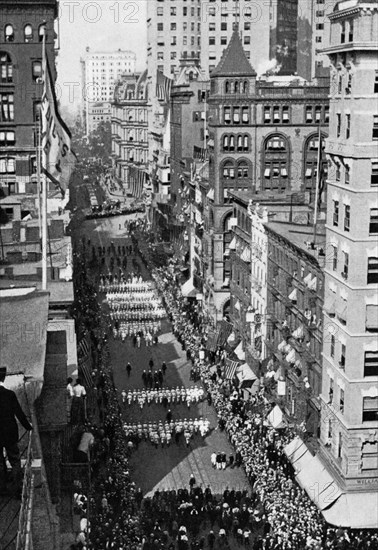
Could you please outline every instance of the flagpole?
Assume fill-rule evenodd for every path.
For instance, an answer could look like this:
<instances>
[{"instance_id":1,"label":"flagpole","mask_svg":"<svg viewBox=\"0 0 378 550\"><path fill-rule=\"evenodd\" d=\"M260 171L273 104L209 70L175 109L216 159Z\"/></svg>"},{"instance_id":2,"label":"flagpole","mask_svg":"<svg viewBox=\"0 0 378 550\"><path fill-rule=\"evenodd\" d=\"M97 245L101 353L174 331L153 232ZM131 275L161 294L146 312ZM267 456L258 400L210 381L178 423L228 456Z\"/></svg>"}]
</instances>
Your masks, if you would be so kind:
<instances>
[{"instance_id":1,"label":"flagpole","mask_svg":"<svg viewBox=\"0 0 378 550\"><path fill-rule=\"evenodd\" d=\"M41 181L42 190L41 197L41 224L42 232L41 230L42 244L42 290L47 290L47 186L46 175L43 171ZM46 70L46 29L44 26L43 30L42 53L42 65ZM43 148L41 153L45 156L43 164L47 168L47 157L46 153ZM43 74L45 80L46 82L47 75Z\"/></svg>"},{"instance_id":2,"label":"flagpole","mask_svg":"<svg viewBox=\"0 0 378 550\"><path fill-rule=\"evenodd\" d=\"M319 190L320 180L320 175L321 153L321 134L320 123L319 121L318 132L318 145L317 168L316 182L315 199L314 209L313 232L313 248L315 248L316 242L317 223L318 211Z\"/></svg>"},{"instance_id":3,"label":"flagpole","mask_svg":"<svg viewBox=\"0 0 378 550\"><path fill-rule=\"evenodd\" d=\"M37 189L38 209L39 231L39 238L42 239L41 215L41 110L39 110L39 115L36 120L36 127L35 127L37 138L36 152L37 168Z\"/></svg>"}]
</instances>

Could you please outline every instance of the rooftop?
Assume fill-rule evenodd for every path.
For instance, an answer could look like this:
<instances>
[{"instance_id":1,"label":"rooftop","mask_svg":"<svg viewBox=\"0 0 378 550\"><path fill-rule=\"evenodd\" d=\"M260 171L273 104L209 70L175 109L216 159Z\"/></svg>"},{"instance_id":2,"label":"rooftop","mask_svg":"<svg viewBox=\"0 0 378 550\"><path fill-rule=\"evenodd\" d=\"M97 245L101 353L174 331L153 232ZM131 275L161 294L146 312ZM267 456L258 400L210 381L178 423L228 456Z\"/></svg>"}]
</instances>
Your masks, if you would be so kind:
<instances>
[{"instance_id":1,"label":"rooftop","mask_svg":"<svg viewBox=\"0 0 378 550\"><path fill-rule=\"evenodd\" d=\"M25 295L37 290L41 290L42 286L42 281L34 281L18 279L4 279L0 278L0 297L14 295ZM71 304L74 300L73 281L47 281L47 291L49 294L49 304Z\"/></svg>"},{"instance_id":2,"label":"rooftop","mask_svg":"<svg viewBox=\"0 0 378 550\"><path fill-rule=\"evenodd\" d=\"M255 204L257 203L265 205L272 204L291 204L295 205L302 204L300 205L306 204L306 200L307 196L306 193L297 193L287 194L273 195L270 191L268 192L257 193L252 191L244 192L245 191L228 190L228 194L247 205L251 199Z\"/></svg>"},{"instance_id":3,"label":"rooftop","mask_svg":"<svg viewBox=\"0 0 378 550\"><path fill-rule=\"evenodd\" d=\"M27 294L13 296L6 293L0 293L0 315L2 326L0 333L1 365L7 366L9 375L21 374L26 377L43 380L47 334L48 312L48 304L49 296L47 292L41 292L36 290Z\"/></svg>"},{"instance_id":4,"label":"rooftop","mask_svg":"<svg viewBox=\"0 0 378 550\"><path fill-rule=\"evenodd\" d=\"M319 256L320 249L325 250L326 240L325 223L318 223L316 234L316 242L317 248L313 249L311 248L310 244L313 240L313 226L302 225L298 224L282 222L267 222L265 225L268 231L272 231L279 236L284 238L303 252L303 251L310 256L314 257L320 264L324 263L325 256Z\"/></svg>"},{"instance_id":5,"label":"rooftop","mask_svg":"<svg viewBox=\"0 0 378 550\"><path fill-rule=\"evenodd\" d=\"M256 76L257 74L255 70L254 70L246 56L240 37L239 31L235 29L228 45L215 69L211 73L210 78L222 76Z\"/></svg>"}]
</instances>

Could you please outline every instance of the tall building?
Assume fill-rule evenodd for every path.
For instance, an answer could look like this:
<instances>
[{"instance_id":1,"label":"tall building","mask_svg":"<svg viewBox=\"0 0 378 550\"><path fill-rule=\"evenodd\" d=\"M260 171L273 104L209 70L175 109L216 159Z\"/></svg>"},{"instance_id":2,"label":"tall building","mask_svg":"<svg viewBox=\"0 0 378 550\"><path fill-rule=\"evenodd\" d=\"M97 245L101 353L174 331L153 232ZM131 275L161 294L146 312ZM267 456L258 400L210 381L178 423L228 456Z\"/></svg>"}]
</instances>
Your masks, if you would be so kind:
<instances>
[{"instance_id":1,"label":"tall building","mask_svg":"<svg viewBox=\"0 0 378 550\"><path fill-rule=\"evenodd\" d=\"M114 88L117 81L121 74L135 74L136 55L134 52L120 49L114 52L91 52L87 46L85 55L81 58L82 78L82 86L83 108L86 130L87 134L94 130L101 121L110 121L111 117L111 102L113 98Z\"/></svg>"},{"instance_id":2,"label":"tall building","mask_svg":"<svg viewBox=\"0 0 378 550\"><path fill-rule=\"evenodd\" d=\"M321 456L338 489L339 499L333 499L322 513L330 523L355 527L378 527L376 511L378 483L378 347L377 343L378 321L378 194L378 110L378 47L377 40L378 18L378 1L346 0L339 2L330 16L331 26L330 46L325 50L331 64L331 80L333 92L330 105L330 135L326 144L326 151L331 167L327 183L328 187L325 286L321 431Z\"/></svg>"},{"instance_id":3,"label":"tall building","mask_svg":"<svg viewBox=\"0 0 378 550\"><path fill-rule=\"evenodd\" d=\"M243 35L243 45L247 56L256 67L262 62L264 67L269 65L269 7L257 5L256 1L251 7L249 0L213 2L201 2L197 0L189 3L185 0L179 0L173 5L155 0L150 0L147 9L148 49L147 54L149 75L157 69L167 76L173 77L179 74L179 63L181 58L191 58L200 59L200 66L206 79L218 63L231 37L236 22L239 22Z\"/></svg>"},{"instance_id":4,"label":"tall building","mask_svg":"<svg viewBox=\"0 0 378 550\"><path fill-rule=\"evenodd\" d=\"M55 41L54 22L58 14L58 4L56 0L24 0L16 4L8 0L0 0L0 8L2 27L0 39L0 189L4 194L25 193L37 193L37 183L36 149L40 99L42 94L42 47L43 33L46 33L46 50L54 80L56 76L55 67Z\"/></svg>"},{"instance_id":5,"label":"tall building","mask_svg":"<svg viewBox=\"0 0 378 550\"><path fill-rule=\"evenodd\" d=\"M114 91L114 98L112 102L112 151L114 175L123 188L137 197L141 197L147 178L148 144L148 101L147 70L141 75L123 75L116 85Z\"/></svg>"},{"instance_id":6,"label":"tall building","mask_svg":"<svg viewBox=\"0 0 378 550\"><path fill-rule=\"evenodd\" d=\"M270 58L277 61L278 74L287 75L294 75L297 71L297 66L298 20L298 0L287 0L284 2L278 2L275 0L270 0Z\"/></svg>"}]
</instances>

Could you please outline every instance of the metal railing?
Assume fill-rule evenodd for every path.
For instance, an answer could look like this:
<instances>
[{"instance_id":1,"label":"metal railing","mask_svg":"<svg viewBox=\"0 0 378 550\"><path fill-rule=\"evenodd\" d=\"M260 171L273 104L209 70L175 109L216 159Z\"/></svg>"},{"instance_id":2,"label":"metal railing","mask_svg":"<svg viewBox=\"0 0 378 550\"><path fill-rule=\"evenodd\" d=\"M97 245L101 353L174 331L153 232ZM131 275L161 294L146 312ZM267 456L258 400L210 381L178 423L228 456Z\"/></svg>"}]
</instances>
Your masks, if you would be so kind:
<instances>
[{"instance_id":1,"label":"metal railing","mask_svg":"<svg viewBox=\"0 0 378 550\"><path fill-rule=\"evenodd\" d=\"M34 474L32 470L32 437L31 432L24 432L28 434L28 444L26 448L26 459L24 469L24 474L22 490L21 504L19 512L18 531L16 545L16 550L32 550L31 531L32 527L31 522L34 491Z\"/></svg>"}]
</instances>

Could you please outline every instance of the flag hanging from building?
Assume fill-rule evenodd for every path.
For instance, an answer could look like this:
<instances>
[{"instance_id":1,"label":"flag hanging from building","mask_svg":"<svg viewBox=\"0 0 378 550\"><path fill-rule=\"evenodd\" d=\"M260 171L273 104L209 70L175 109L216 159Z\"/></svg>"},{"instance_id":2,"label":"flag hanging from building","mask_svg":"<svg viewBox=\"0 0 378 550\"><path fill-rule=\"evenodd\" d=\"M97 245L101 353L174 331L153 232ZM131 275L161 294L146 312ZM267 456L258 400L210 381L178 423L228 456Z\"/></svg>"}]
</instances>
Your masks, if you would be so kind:
<instances>
[{"instance_id":1,"label":"flag hanging from building","mask_svg":"<svg viewBox=\"0 0 378 550\"><path fill-rule=\"evenodd\" d=\"M226 321L222 320L220 323L219 336L218 334L217 344L218 346L222 346L225 344L233 329L233 328L232 324L231 324Z\"/></svg>"},{"instance_id":2,"label":"flag hanging from building","mask_svg":"<svg viewBox=\"0 0 378 550\"><path fill-rule=\"evenodd\" d=\"M92 362L90 350L89 334L86 332L81 339L78 346L78 366L79 374L83 377L86 387L93 387L93 382L91 372L91 368Z\"/></svg>"},{"instance_id":3,"label":"flag hanging from building","mask_svg":"<svg viewBox=\"0 0 378 550\"><path fill-rule=\"evenodd\" d=\"M322 202L322 195L324 190L325 184L325 177L323 159L322 137L320 128L319 124L318 145L318 149L317 172L317 182L318 190L317 194L318 200L318 209L320 209Z\"/></svg>"},{"instance_id":4,"label":"flag hanging from building","mask_svg":"<svg viewBox=\"0 0 378 550\"><path fill-rule=\"evenodd\" d=\"M76 158L71 148L71 136L69 131L64 122L60 116L52 77L46 53L45 39L43 45L42 75L43 81L43 92L41 100L42 136L42 169L47 178L51 181L64 192L68 187L71 174L75 164Z\"/></svg>"},{"instance_id":5,"label":"flag hanging from building","mask_svg":"<svg viewBox=\"0 0 378 550\"><path fill-rule=\"evenodd\" d=\"M159 71L157 71L156 82L156 95L159 101L162 101L169 104L170 99L171 91L173 80L167 77Z\"/></svg>"},{"instance_id":6,"label":"flag hanging from building","mask_svg":"<svg viewBox=\"0 0 378 550\"><path fill-rule=\"evenodd\" d=\"M229 359L225 359L225 366L224 375L226 379L231 380L234 378L236 370L239 365L239 361L233 361Z\"/></svg>"}]
</instances>

